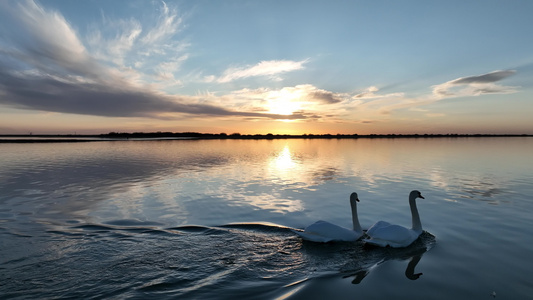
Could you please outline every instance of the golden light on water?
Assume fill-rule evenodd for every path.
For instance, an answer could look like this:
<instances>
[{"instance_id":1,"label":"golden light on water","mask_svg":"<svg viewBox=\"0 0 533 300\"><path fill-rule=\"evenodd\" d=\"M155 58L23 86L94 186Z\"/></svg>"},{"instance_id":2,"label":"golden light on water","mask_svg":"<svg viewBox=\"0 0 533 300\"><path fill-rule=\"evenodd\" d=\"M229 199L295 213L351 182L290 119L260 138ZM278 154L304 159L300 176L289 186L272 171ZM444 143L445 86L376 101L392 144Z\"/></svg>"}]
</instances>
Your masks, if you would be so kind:
<instances>
[{"instance_id":1,"label":"golden light on water","mask_svg":"<svg viewBox=\"0 0 533 300\"><path fill-rule=\"evenodd\" d=\"M279 170L284 171L288 171L292 169L296 166L296 163L293 159L288 145L285 145L285 147L279 153L271 162L271 166L276 169Z\"/></svg>"},{"instance_id":2,"label":"golden light on water","mask_svg":"<svg viewBox=\"0 0 533 300\"><path fill-rule=\"evenodd\" d=\"M300 172L294 172L302 166L295 160L288 144L286 144L283 148L269 159L268 164L268 172L271 183L282 185L293 184L300 181L300 178L296 175ZM284 197L280 194L270 194L254 197L251 203L263 209L269 209L276 212L283 213L299 211L303 209L303 205L301 200L292 199ZM248 201L252 199L247 196Z\"/></svg>"}]
</instances>

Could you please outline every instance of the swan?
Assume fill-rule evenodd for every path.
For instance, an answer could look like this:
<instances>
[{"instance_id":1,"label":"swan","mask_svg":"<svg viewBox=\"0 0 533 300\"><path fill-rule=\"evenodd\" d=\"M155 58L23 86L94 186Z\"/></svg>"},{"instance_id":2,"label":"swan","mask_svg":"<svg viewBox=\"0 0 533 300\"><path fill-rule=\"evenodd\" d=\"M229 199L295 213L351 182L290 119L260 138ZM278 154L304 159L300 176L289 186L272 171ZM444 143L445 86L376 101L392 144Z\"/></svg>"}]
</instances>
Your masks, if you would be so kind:
<instances>
[{"instance_id":1,"label":"swan","mask_svg":"<svg viewBox=\"0 0 533 300\"><path fill-rule=\"evenodd\" d=\"M321 220L314 223L306 227L303 232L292 230L304 239L309 241L326 243L332 241L356 241L364 234L358 219L357 210L357 202L359 202L358 196L355 192L350 195L350 201L352 213L353 230L346 228Z\"/></svg>"},{"instance_id":2,"label":"swan","mask_svg":"<svg viewBox=\"0 0 533 300\"><path fill-rule=\"evenodd\" d=\"M364 242L373 245L384 247L389 246L395 248L407 247L419 237L423 230L416 204L416 199L419 198L425 199L418 190L412 190L409 195L409 201L412 217L412 227L411 229L398 225L391 224L384 221L379 221L369 228L366 233L371 238L367 239L364 239Z\"/></svg>"}]
</instances>

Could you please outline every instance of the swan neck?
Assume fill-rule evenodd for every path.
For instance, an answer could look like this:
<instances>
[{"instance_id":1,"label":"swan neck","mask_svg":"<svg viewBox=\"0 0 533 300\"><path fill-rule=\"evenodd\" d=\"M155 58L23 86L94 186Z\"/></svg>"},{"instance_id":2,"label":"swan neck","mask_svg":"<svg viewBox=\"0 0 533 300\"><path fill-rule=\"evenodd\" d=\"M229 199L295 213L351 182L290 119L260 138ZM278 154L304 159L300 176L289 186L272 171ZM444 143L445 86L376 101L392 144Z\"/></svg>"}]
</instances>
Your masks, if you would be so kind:
<instances>
[{"instance_id":1,"label":"swan neck","mask_svg":"<svg viewBox=\"0 0 533 300\"><path fill-rule=\"evenodd\" d=\"M422 231L422 226L419 214L417 208L416 201L416 197L410 197L409 201L410 205L411 212L412 216L412 229L416 231Z\"/></svg>"},{"instance_id":2,"label":"swan neck","mask_svg":"<svg viewBox=\"0 0 533 300\"><path fill-rule=\"evenodd\" d=\"M409 262L405 272L406 277L411 280L415 280L419 278L422 274L422 273L415 274L415 268L421 259L422 255L423 254L419 254L414 256L413 256Z\"/></svg>"},{"instance_id":3,"label":"swan neck","mask_svg":"<svg viewBox=\"0 0 533 300\"><path fill-rule=\"evenodd\" d=\"M352 213L353 230L358 232L362 232L362 229L358 219L357 206L356 201L354 200L350 200L351 207Z\"/></svg>"}]
</instances>

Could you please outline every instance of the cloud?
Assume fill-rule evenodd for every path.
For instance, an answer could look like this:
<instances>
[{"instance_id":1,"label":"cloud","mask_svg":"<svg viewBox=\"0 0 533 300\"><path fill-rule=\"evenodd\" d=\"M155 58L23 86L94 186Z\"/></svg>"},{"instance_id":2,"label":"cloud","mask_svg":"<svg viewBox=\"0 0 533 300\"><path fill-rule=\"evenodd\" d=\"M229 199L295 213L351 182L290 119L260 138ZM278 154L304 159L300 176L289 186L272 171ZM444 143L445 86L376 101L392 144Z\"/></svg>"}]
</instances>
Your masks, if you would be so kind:
<instances>
[{"instance_id":1,"label":"cloud","mask_svg":"<svg viewBox=\"0 0 533 300\"><path fill-rule=\"evenodd\" d=\"M124 70L128 69L130 79L139 81L148 82L155 80L161 82L165 86L180 85L181 81L176 79L175 75L180 71L181 64L190 57L188 50L191 44L179 38L178 34L182 31L184 21L176 9L169 6L164 2L158 2L159 7L157 15L147 11L141 22L133 17L126 19L112 19L102 14L102 22L90 24L86 40L88 49L92 56L104 64Z\"/></svg>"},{"instance_id":2,"label":"cloud","mask_svg":"<svg viewBox=\"0 0 533 300\"><path fill-rule=\"evenodd\" d=\"M378 117L380 115L388 115L396 111L408 109L413 110L419 110L419 107L454 97L469 97L490 94L507 94L517 92L517 87L500 85L497 82L515 74L515 70L508 70L504 71L496 71L485 74L458 78L441 84L432 86L432 93L421 95L414 97L410 97L401 92L385 94L379 94L379 89L373 85L362 92L353 96L352 99L362 101L354 103L354 109L361 112ZM443 116L429 112L425 115L432 117Z\"/></svg>"},{"instance_id":3,"label":"cloud","mask_svg":"<svg viewBox=\"0 0 533 300\"><path fill-rule=\"evenodd\" d=\"M377 97L365 102L360 103L359 102L355 108L359 111L367 114L378 115L388 115L397 110L406 109L416 107L434 102L423 98L410 98L402 96L391 96L389 97Z\"/></svg>"},{"instance_id":4,"label":"cloud","mask_svg":"<svg viewBox=\"0 0 533 300\"><path fill-rule=\"evenodd\" d=\"M280 79L278 75L284 73L303 69L305 64L308 60L299 61L281 60L274 60L270 61L262 61L255 65L251 66L232 68L227 69L216 81L220 83L224 83L233 81L239 79L261 76L265 76L269 77L274 80L278 80Z\"/></svg>"},{"instance_id":5,"label":"cloud","mask_svg":"<svg viewBox=\"0 0 533 300\"><path fill-rule=\"evenodd\" d=\"M189 45L175 37L183 27L183 20L175 9L162 2L159 16L152 19L152 23L141 23L133 18L125 20L111 20L104 17L102 27L93 24L85 41L62 15L55 11L46 9L33 1L15 2L0 1L0 105L29 110L114 117L138 117L164 119L188 118L209 116L254 119L332 119L351 122L355 115L365 117L364 122L371 122L395 111L411 109L452 97L473 96L488 94L503 94L517 92L517 87L501 85L501 81L516 73L512 70L496 71L485 74L458 78L435 86L424 95L409 97L401 92L383 94L376 86L371 86L357 93L339 93L308 84L271 88L243 89L222 94L216 92L193 96L167 94L156 89L167 84L181 84L176 72L190 56L187 52ZM213 75L205 77L205 82L222 83L256 77L265 77L272 80L280 80L283 74L304 69L308 59L299 61L285 60L262 61L254 65L229 68L218 76Z\"/></svg>"},{"instance_id":6,"label":"cloud","mask_svg":"<svg viewBox=\"0 0 533 300\"><path fill-rule=\"evenodd\" d=\"M374 98L375 96L375 92L379 91L379 89L378 88L374 86L369 86L365 91L360 93L353 96L354 99L359 98Z\"/></svg>"},{"instance_id":7,"label":"cloud","mask_svg":"<svg viewBox=\"0 0 533 300\"><path fill-rule=\"evenodd\" d=\"M342 106L350 99L350 95L342 93L336 93L318 88L310 84L302 84L304 85L288 86L278 89L272 88L242 89L218 96L211 94L211 103L217 102L220 106L231 107L235 110L266 113L287 116L285 119L321 119L334 117L338 115L338 112L343 110Z\"/></svg>"},{"instance_id":8,"label":"cloud","mask_svg":"<svg viewBox=\"0 0 533 300\"><path fill-rule=\"evenodd\" d=\"M502 71L494 71L486 74L475 76L465 77L457 79L450 81L451 84L465 84L486 83L490 83L494 82L499 81L516 73L516 71L512 70L506 70Z\"/></svg>"},{"instance_id":9,"label":"cloud","mask_svg":"<svg viewBox=\"0 0 533 300\"><path fill-rule=\"evenodd\" d=\"M344 99L343 95L335 93L334 93L330 91L321 90L317 89L316 91L309 92L308 95L309 98L315 100L319 102L330 104L339 103L343 101Z\"/></svg>"},{"instance_id":10,"label":"cloud","mask_svg":"<svg viewBox=\"0 0 533 300\"><path fill-rule=\"evenodd\" d=\"M380 90L378 88L374 86L370 86L364 91L353 96L352 98L355 99L371 99L382 98L399 97L403 97L405 93L396 93L382 94L378 94L376 93Z\"/></svg>"},{"instance_id":11,"label":"cloud","mask_svg":"<svg viewBox=\"0 0 533 300\"><path fill-rule=\"evenodd\" d=\"M63 16L54 11L47 10L32 1L18 2L12 7L4 3L0 4L3 8L0 17L0 31L3 37L0 41L0 104L22 109L113 117L143 117L164 119L179 118L188 115L232 116L275 119L304 118L304 115L285 116L274 114L230 110L223 107L204 103L200 97L189 96L169 95L153 89L151 85L137 79L141 76L136 70L124 67L116 68L103 64L89 53L74 30ZM177 22L171 14L171 10L163 2L163 15L158 26L144 36L146 42L160 42L164 37L174 33ZM125 53L141 35L142 29L135 25L130 30L107 43L110 49L118 54ZM188 56L184 55L164 63L160 63L155 67L162 76L170 74Z\"/></svg>"},{"instance_id":12,"label":"cloud","mask_svg":"<svg viewBox=\"0 0 533 300\"><path fill-rule=\"evenodd\" d=\"M172 37L176 33L177 33L182 23L183 19L179 17L175 9L169 8L165 2L162 2L162 13L159 17L157 25L153 28L147 32L147 33L141 40L144 44L148 45L161 42L167 40L168 37Z\"/></svg>"},{"instance_id":13,"label":"cloud","mask_svg":"<svg viewBox=\"0 0 533 300\"><path fill-rule=\"evenodd\" d=\"M517 73L513 70L504 70L502 71L495 71L485 74L475 76L463 77L446 82L445 83L433 86L433 95L439 98L459 97L470 96L477 96L485 94L507 94L517 92L517 87L500 85L495 83Z\"/></svg>"},{"instance_id":14,"label":"cloud","mask_svg":"<svg viewBox=\"0 0 533 300\"><path fill-rule=\"evenodd\" d=\"M278 91L270 91L270 95L266 98L277 97L284 97L286 98L304 102L314 102L324 104L333 104L342 102L348 96L341 93L336 93L322 89L320 89L310 84L303 84L301 85L297 85L293 87L285 87Z\"/></svg>"},{"instance_id":15,"label":"cloud","mask_svg":"<svg viewBox=\"0 0 533 300\"><path fill-rule=\"evenodd\" d=\"M158 77L157 79L164 80L169 80L173 84L181 84L179 80L176 80L174 76L174 72L179 69L182 63L188 59L188 55L187 54L179 56L168 61L163 62L157 65L154 69Z\"/></svg>"},{"instance_id":16,"label":"cloud","mask_svg":"<svg viewBox=\"0 0 533 300\"><path fill-rule=\"evenodd\" d=\"M303 84L290 87L284 87L280 89L259 88L257 89L244 89L232 92L229 96L233 99L239 99L243 103L250 103L250 101L257 101L261 104L266 101L274 101L282 103L296 102L300 103L304 106L309 106L313 104L322 105L328 105L340 103L349 98L349 95L340 93L336 93L318 88L310 84Z\"/></svg>"},{"instance_id":17,"label":"cloud","mask_svg":"<svg viewBox=\"0 0 533 300\"><path fill-rule=\"evenodd\" d=\"M105 32L100 31L100 29L93 27L87 37L87 41L92 50L93 56L103 61L110 61L117 65L124 65L125 56L132 50L143 30L141 24L136 19L124 20L113 20L105 19Z\"/></svg>"},{"instance_id":18,"label":"cloud","mask_svg":"<svg viewBox=\"0 0 533 300\"><path fill-rule=\"evenodd\" d=\"M189 96L173 96L164 94L148 89L142 89L132 86L117 86L73 80L69 81L48 76L23 74L23 76L5 72L0 65L0 103L21 109L26 109L65 113L103 116L112 117L141 117L163 119L175 119L186 114L192 115L231 116L277 119L290 119L305 118L302 114L289 116L284 115L230 110L214 105L202 104L200 98Z\"/></svg>"},{"instance_id":19,"label":"cloud","mask_svg":"<svg viewBox=\"0 0 533 300\"><path fill-rule=\"evenodd\" d=\"M10 41L12 44L6 43L0 59L14 63L20 69L36 68L45 73L61 75L86 75L97 78L103 71L88 54L86 49L78 38L76 33L62 15L53 11L47 11L32 1L16 2L16 7L9 7L5 1L1 8L0 18L4 19L0 31L4 37L5 41Z\"/></svg>"}]
</instances>

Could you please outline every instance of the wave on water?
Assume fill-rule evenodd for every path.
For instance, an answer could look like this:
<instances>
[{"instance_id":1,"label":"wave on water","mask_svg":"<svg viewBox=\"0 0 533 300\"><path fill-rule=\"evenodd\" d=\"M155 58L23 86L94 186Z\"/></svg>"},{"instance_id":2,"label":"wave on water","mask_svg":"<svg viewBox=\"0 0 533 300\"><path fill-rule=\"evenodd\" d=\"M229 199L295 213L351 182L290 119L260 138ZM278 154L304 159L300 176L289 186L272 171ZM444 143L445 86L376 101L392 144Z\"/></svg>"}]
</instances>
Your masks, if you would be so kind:
<instances>
[{"instance_id":1,"label":"wave on water","mask_svg":"<svg viewBox=\"0 0 533 300\"><path fill-rule=\"evenodd\" d=\"M3 273L9 274L9 280L1 276L5 285L0 290L6 297L73 298L90 296L94 297L177 298L226 299L240 297L265 299L288 297L313 280L326 276L335 276L341 278L352 278L352 283L359 283L374 266L391 259L404 260L420 256L435 244L435 237L426 232L412 246L402 249L368 248L361 242L344 242L323 244L303 241L292 232L292 228L270 223L235 223L216 226L203 226L193 225L164 228L159 223L119 220L98 224L77 224L47 231L48 238L33 242L34 251L4 264Z\"/></svg>"}]
</instances>

